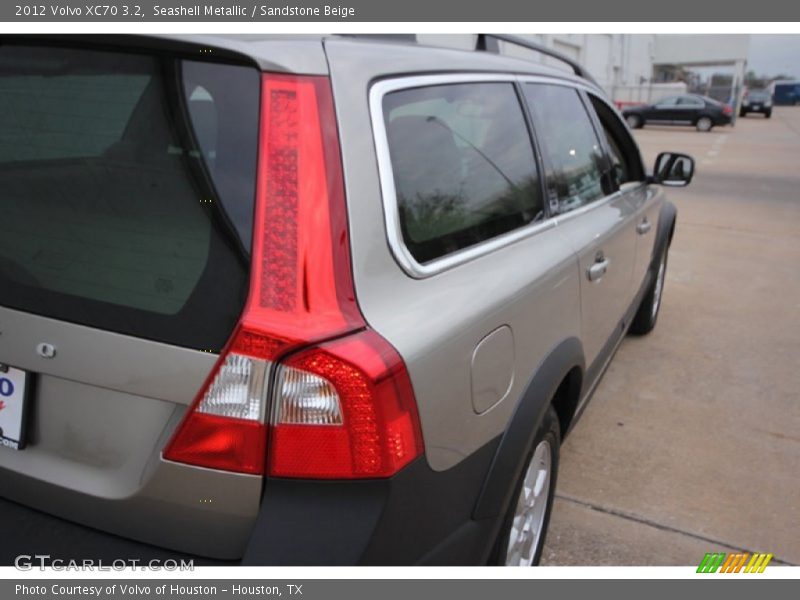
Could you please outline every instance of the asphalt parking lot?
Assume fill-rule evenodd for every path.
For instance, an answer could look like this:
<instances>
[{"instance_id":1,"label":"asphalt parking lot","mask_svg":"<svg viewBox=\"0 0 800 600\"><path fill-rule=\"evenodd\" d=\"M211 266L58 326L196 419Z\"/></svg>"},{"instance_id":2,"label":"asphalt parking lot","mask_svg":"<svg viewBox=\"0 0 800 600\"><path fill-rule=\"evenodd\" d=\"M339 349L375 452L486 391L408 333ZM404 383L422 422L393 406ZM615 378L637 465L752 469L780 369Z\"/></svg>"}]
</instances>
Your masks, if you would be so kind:
<instances>
[{"instance_id":1,"label":"asphalt parking lot","mask_svg":"<svg viewBox=\"0 0 800 600\"><path fill-rule=\"evenodd\" d=\"M697 160L696 178L688 188L667 191L678 208L678 223L671 250L659 325L648 337L625 339L578 425L563 446L556 499L542 565L697 565L706 552L739 550L774 553L773 564L800 564L800 107L776 107L769 121L757 114L738 120L735 126L700 133L691 128L648 127L634 132L649 166L660 150L685 151Z\"/></svg>"}]
</instances>

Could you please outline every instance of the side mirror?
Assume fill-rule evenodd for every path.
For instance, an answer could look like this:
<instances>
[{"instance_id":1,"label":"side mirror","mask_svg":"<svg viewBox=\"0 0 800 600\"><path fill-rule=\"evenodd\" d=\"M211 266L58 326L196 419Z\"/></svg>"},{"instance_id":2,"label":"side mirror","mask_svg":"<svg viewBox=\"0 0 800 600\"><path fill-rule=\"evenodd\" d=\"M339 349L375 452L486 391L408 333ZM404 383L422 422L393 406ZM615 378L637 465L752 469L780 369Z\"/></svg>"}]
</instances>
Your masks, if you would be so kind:
<instances>
[{"instance_id":1,"label":"side mirror","mask_svg":"<svg viewBox=\"0 0 800 600\"><path fill-rule=\"evenodd\" d=\"M656 158L653 175L649 177L649 182L674 187L685 187L690 183L694 174L695 165L694 160L691 156L685 154L670 152L662 152Z\"/></svg>"}]
</instances>

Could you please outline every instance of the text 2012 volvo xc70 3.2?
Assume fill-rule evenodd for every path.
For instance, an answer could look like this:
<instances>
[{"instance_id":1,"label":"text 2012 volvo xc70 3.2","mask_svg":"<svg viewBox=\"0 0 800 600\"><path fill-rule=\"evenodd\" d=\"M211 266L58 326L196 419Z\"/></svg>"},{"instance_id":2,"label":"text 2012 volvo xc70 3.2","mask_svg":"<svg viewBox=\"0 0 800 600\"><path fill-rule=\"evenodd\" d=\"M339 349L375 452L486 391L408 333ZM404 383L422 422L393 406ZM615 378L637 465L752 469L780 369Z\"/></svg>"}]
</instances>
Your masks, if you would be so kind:
<instances>
[{"instance_id":1,"label":"text 2012 volvo xc70 3.2","mask_svg":"<svg viewBox=\"0 0 800 600\"><path fill-rule=\"evenodd\" d=\"M472 53L387 40L322 37L5 36L0 45L0 416L0 516L5 564L18 554L108 558L194 557L197 561L250 564L536 564L541 552L556 482L559 448L627 330L645 334L656 325L676 212L661 187L689 183L694 165L688 156L663 153L649 176L624 121L592 80L573 62L574 74L497 53L500 36L482 36Z\"/></svg>"}]
</instances>

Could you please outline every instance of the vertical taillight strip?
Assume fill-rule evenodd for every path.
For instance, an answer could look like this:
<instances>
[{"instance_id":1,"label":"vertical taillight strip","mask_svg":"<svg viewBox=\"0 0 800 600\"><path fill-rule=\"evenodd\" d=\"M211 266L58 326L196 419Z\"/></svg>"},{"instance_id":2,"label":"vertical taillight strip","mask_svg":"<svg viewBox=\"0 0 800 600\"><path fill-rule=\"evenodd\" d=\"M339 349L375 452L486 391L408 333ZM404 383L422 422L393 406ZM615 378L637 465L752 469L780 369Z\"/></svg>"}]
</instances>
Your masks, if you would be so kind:
<instances>
[{"instance_id":1,"label":"vertical taillight strip","mask_svg":"<svg viewBox=\"0 0 800 600\"><path fill-rule=\"evenodd\" d=\"M251 290L243 322L245 329L269 334L271 347L259 346L258 351L272 360L301 345L343 334L366 326L356 304L353 287L339 144L329 80L324 77L265 74L262 81L262 106ZM249 336L243 342L249 350Z\"/></svg>"}]
</instances>

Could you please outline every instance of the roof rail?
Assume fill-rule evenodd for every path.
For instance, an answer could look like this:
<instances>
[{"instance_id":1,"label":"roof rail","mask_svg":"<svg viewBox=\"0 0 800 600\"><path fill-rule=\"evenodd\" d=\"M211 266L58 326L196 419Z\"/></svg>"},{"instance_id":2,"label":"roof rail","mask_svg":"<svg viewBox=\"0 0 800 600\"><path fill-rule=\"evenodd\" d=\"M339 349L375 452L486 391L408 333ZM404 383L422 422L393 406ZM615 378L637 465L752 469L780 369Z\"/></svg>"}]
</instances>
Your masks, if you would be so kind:
<instances>
[{"instance_id":1,"label":"roof rail","mask_svg":"<svg viewBox=\"0 0 800 600\"><path fill-rule=\"evenodd\" d=\"M547 55L560 61L570 66L575 74L580 77L587 80L596 85L598 85L592 76L576 61L558 51L520 37L519 36L500 34L477 34L476 50L496 53L500 53L499 41L501 41Z\"/></svg>"}]
</instances>

